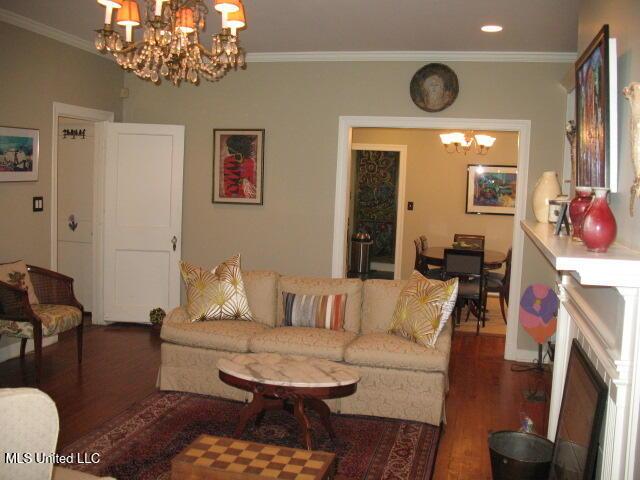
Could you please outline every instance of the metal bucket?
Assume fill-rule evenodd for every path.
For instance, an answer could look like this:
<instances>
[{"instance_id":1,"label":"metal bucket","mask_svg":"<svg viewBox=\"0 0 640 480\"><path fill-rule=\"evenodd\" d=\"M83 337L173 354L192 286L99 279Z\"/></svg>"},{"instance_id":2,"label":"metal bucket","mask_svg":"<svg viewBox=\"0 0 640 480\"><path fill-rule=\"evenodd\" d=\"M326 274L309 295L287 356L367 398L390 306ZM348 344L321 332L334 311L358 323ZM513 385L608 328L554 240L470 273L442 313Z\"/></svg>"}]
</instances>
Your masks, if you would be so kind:
<instances>
[{"instance_id":1,"label":"metal bucket","mask_svg":"<svg viewBox=\"0 0 640 480\"><path fill-rule=\"evenodd\" d=\"M489 442L493 480L546 480L549 474L553 451L553 443L543 437L532 434L513 431L500 431L489 434Z\"/></svg>"}]
</instances>

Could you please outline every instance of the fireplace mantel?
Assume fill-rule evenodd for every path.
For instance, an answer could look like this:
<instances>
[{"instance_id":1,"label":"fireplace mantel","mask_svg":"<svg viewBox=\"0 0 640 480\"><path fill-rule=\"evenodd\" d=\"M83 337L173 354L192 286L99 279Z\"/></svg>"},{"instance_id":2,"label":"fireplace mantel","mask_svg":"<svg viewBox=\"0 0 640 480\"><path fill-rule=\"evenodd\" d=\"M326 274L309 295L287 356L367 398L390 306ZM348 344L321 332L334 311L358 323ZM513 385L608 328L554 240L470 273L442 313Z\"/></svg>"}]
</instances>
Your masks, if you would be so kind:
<instances>
[{"instance_id":1,"label":"fireplace mantel","mask_svg":"<svg viewBox=\"0 0 640 480\"><path fill-rule=\"evenodd\" d=\"M567 235L559 236L554 235L552 225L541 223L531 220L521 221L522 229L554 267L558 271L575 272L577 279L581 285L640 288L640 252L628 248L615 242L606 253L598 253L588 252L582 244L572 241Z\"/></svg>"},{"instance_id":2,"label":"fireplace mantel","mask_svg":"<svg viewBox=\"0 0 640 480\"><path fill-rule=\"evenodd\" d=\"M598 470L598 478L605 480L635 480L640 474L640 464L636 459L636 452L640 452L639 424L640 420L640 323L640 252L614 243L606 253L589 253L583 245L572 241L568 236L554 236L552 225L526 220L521 223L521 228L560 275L557 290L560 298L548 428L549 439L554 441L571 343L574 338L578 340L609 388ZM593 295L589 287L610 287L616 290L622 307L615 315L599 313L593 304Z\"/></svg>"}]
</instances>

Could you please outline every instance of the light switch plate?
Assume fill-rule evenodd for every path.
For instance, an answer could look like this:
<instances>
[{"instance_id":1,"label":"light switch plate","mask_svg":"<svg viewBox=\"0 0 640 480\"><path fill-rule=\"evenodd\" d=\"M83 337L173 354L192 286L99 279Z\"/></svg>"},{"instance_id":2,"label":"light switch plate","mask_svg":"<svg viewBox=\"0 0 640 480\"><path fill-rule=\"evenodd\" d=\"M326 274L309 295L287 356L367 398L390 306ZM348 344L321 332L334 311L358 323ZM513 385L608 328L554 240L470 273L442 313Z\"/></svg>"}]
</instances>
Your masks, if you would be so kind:
<instances>
[{"instance_id":1,"label":"light switch plate","mask_svg":"<svg viewBox=\"0 0 640 480\"><path fill-rule=\"evenodd\" d=\"M414 208L414 202L410 201L409 201L407 205L407 210L412 211Z\"/></svg>"},{"instance_id":2,"label":"light switch plate","mask_svg":"<svg viewBox=\"0 0 640 480\"><path fill-rule=\"evenodd\" d=\"M37 197L33 197L33 212L42 212L44 208L44 203L43 198L44 197L41 196Z\"/></svg>"}]
</instances>

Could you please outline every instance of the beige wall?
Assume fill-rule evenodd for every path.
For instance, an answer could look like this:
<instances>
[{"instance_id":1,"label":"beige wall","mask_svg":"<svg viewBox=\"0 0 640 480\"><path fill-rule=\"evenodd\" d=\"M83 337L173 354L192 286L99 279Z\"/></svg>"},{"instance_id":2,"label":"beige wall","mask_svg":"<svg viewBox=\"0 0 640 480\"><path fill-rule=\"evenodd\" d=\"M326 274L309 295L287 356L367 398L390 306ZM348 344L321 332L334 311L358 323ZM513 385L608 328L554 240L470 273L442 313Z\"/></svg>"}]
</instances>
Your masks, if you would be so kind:
<instances>
[{"instance_id":1,"label":"beige wall","mask_svg":"<svg viewBox=\"0 0 640 480\"><path fill-rule=\"evenodd\" d=\"M467 164L499 165L516 165L518 158L518 135L514 132L484 132L496 137L496 142L487 155L479 155L472 151L465 155L461 153L450 154L445 151L438 135L445 131L424 129L401 129L357 128L352 131L352 143L407 145L407 177L405 195L403 239L402 278L408 278L413 269L415 253L413 240L423 234L427 236L430 245L450 245L455 233L481 234L486 236L486 249L506 252L511 245L513 233L513 216L465 214L467 183ZM410 201L414 201L414 210L408 211L405 204Z\"/></svg>"},{"instance_id":2,"label":"beige wall","mask_svg":"<svg viewBox=\"0 0 640 480\"><path fill-rule=\"evenodd\" d=\"M0 125L39 129L40 138L39 175L37 182L0 182L0 253L0 263L20 259L46 267L50 266L50 225L51 157L53 101L116 112L116 119L121 117L121 101L119 97L123 74L114 63L92 54L4 23L0 22L0 119ZM44 196L44 212L32 213L32 196ZM0 342L0 357L15 353L12 349L3 351L2 347L15 341L4 338Z\"/></svg>"},{"instance_id":3,"label":"beige wall","mask_svg":"<svg viewBox=\"0 0 640 480\"><path fill-rule=\"evenodd\" d=\"M566 94L559 82L569 68L568 64L450 62L460 81L460 96L450 108L437 114L429 114L417 108L409 98L408 87L412 74L425 63L411 62L314 62L310 63L253 63L244 71L232 72L220 82L176 88L165 83L159 87L126 74L124 81L131 94L123 103L124 120L130 122L178 123L186 126L183 215L183 258L204 265L212 265L237 252L242 252L245 268L269 268L292 274L330 275L331 269L338 121L340 115L471 117L501 119L528 119L532 121L529 196L537 179L544 170L561 170L563 149ZM213 128L266 128L264 206L211 204L212 150L212 132ZM529 246L525 256L523 287L535 281L553 282L553 270L540 254ZM534 348L533 342L523 333L519 341L520 348Z\"/></svg>"},{"instance_id":4,"label":"beige wall","mask_svg":"<svg viewBox=\"0 0 640 480\"><path fill-rule=\"evenodd\" d=\"M114 63L92 54L10 25L0 22L0 74L0 125L39 129L40 138L39 175L37 182L14 182L0 183L0 206L3 213L0 218L0 262L23 259L30 263L48 267L50 263L50 214L52 119L54 101L115 112L117 120L121 115L121 101L119 97L123 74ZM32 213L32 196L44 196L44 212Z\"/></svg>"}]
</instances>

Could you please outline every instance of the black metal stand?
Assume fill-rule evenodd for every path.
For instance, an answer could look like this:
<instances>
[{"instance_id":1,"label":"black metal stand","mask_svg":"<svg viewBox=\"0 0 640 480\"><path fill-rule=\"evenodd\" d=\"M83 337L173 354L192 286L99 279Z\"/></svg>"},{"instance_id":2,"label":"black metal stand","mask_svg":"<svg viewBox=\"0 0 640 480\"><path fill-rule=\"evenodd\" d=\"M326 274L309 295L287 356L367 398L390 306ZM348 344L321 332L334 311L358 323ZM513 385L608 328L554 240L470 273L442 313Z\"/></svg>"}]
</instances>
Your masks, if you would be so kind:
<instances>
[{"instance_id":1,"label":"black metal stand","mask_svg":"<svg viewBox=\"0 0 640 480\"><path fill-rule=\"evenodd\" d=\"M533 365L512 365L511 370L515 372L519 372L534 371L541 373L545 371L545 367L543 361L543 349L542 344L538 344L538 357L536 361L535 361Z\"/></svg>"}]
</instances>

